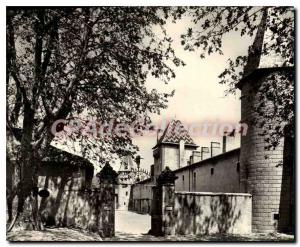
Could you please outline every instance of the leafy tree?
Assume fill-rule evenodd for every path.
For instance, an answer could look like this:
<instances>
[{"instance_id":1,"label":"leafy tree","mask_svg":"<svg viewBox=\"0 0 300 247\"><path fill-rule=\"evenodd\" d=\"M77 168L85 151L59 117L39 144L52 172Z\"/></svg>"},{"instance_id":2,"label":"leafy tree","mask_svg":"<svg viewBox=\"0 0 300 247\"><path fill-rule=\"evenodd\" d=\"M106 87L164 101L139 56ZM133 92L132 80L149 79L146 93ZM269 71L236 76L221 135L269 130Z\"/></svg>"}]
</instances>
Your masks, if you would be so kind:
<instances>
[{"instance_id":1,"label":"leafy tree","mask_svg":"<svg viewBox=\"0 0 300 247\"><path fill-rule=\"evenodd\" d=\"M262 17L264 19L267 38L269 42L265 43L261 49L256 47L250 46L248 56L240 56L228 59L228 65L219 76L220 83L228 85L227 93L235 93L237 84L246 74L248 69L246 66L250 55L272 56L273 55L280 57L283 62L280 66L293 68L294 62L294 9L290 7L178 7L171 12L175 22L176 21L186 15L191 18L194 25L189 28L181 37L181 42L185 49L191 51L199 50L201 59L213 53L223 54L222 47L222 43L224 36L230 32L239 32L241 36L246 35L251 36L255 35L261 24ZM291 69L279 74L272 74L266 78L267 82L260 88L258 93L260 101L259 105L254 107L253 110L262 117L253 122L262 128L262 134L268 144L268 149L275 148L279 145L281 139L287 134L293 137L295 128L294 69Z\"/></svg>"},{"instance_id":2,"label":"leafy tree","mask_svg":"<svg viewBox=\"0 0 300 247\"><path fill-rule=\"evenodd\" d=\"M7 8L7 128L10 135L14 134L13 129L18 126L23 130L16 163L19 165L20 178L12 193L18 197L18 205L17 212L9 229L11 229L23 210L25 200L30 197L33 211L32 216L36 230L41 228L37 206L37 199L32 189L37 186L37 171L39 167L39 162L46 153L54 137L50 130L54 122L59 119L71 119L83 112L88 108L88 112L102 122L112 119L117 123L131 123L139 119L144 123L150 123L149 113L159 113L160 109L165 108L168 99L173 93L159 93L155 90L147 91L145 85L145 81L149 73L167 83L175 75L172 69L166 62L171 61L177 66L184 64L175 55L171 45L171 39L167 36L163 26L165 22L165 12L163 8L147 7L96 7L70 8ZM104 151L117 154L132 153L137 149L132 143L130 134L125 131L125 136L113 135L107 139L98 139L98 145L86 142L87 148L99 148L100 159ZM153 25L161 27L162 38L157 38L152 30Z\"/></svg>"}]
</instances>

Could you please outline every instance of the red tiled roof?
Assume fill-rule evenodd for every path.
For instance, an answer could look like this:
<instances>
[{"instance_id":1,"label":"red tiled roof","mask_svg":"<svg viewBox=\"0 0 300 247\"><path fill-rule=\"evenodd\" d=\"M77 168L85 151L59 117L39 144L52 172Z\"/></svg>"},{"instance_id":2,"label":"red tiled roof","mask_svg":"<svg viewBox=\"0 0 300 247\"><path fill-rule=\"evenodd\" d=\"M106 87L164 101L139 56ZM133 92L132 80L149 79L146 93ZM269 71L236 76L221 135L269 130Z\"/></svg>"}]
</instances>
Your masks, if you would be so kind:
<instances>
[{"instance_id":1,"label":"red tiled roof","mask_svg":"<svg viewBox=\"0 0 300 247\"><path fill-rule=\"evenodd\" d=\"M180 141L183 140L185 141L185 145L188 145L197 146L194 142L193 140L186 129L184 127L180 120L172 120L168 125L164 131L162 135L158 141L154 148L155 148L159 145L164 143L179 144Z\"/></svg>"}]
</instances>

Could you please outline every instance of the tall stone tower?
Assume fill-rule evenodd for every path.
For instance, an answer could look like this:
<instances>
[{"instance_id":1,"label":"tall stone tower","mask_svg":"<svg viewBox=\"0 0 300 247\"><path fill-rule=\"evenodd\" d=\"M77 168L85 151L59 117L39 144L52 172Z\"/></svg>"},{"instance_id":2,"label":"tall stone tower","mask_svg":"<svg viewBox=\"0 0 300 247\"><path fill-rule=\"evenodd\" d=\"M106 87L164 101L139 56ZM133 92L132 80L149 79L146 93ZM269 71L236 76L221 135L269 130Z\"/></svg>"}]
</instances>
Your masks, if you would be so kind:
<instances>
[{"instance_id":1,"label":"tall stone tower","mask_svg":"<svg viewBox=\"0 0 300 247\"><path fill-rule=\"evenodd\" d=\"M275 75L284 71L293 70L293 66L285 66L282 58L274 52L267 55L262 54L262 49L264 45L270 42L268 32L270 32L267 26L268 11L266 11L262 17L261 23L256 34L252 48L248 58L248 62L244 69L244 76L237 86L241 91L241 122L248 124L248 128L247 135L241 137L240 163L241 171L241 184L243 187L243 191L253 195L252 214L252 232L290 231L293 227L294 194L293 189L293 168L285 163L284 155L287 145L291 146L291 142L287 144L287 140L283 140L275 150L267 150L265 147L269 144L265 141L265 137L261 135L263 129L252 121L261 118L253 109L262 101L258 96L258 91L269 82L266 78L273 74ZM283 165L277 165L283 162Z\"/></svg>"},{"instance_id":2,"label":"tall stone tower","mask_svg":"<svg viewBox=\"0 0 300 247\"><path fill-rule=\"evenodd\" d=\"M167 165L172 171L184 166L187 166L193 151L197 149L198 146L195 144L188 132L184 127L180 120L171 120L162 134L157 143L153 148L154 164L154 177L158 177Z\"/></svg>"},{"instance_id":3,"label":"tall stone tower","mask_svg":"<svg viewBox=\"0 0 300 247\"><path fill-rule=\"evenodd\" d=\"M131 156L124 156L121 161L120 167L118 173L118 184L116 188L116 209L119 210L128 210L129 199L130 199L131 186L134 182L133 167L133 162Z\"/></svg>"}]
</instances>

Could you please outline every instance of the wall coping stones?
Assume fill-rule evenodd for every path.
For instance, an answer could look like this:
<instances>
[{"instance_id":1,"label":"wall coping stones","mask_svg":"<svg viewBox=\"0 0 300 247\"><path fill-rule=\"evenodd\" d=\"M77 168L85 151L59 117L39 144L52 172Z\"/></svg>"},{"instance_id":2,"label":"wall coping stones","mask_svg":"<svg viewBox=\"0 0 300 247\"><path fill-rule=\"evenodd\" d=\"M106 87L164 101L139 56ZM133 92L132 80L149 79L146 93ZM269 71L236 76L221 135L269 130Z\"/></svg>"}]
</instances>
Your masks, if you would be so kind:
<instances>
[{"instance_id":1,"label":"wall coping stones","mask_svg":"<svg viewBox=\"0 0 300 247\"><path fill-rule=\"evenodd\" d=\"M227 196L239 196L252 197L252 194L246 193L222 193L216 192L218 193L212 192L196 192L180 191L175 191L175 194L190 195L198 195L202 196L200 195L207 196L218 196L222 195Z\"/></svg>"}]
</instances>

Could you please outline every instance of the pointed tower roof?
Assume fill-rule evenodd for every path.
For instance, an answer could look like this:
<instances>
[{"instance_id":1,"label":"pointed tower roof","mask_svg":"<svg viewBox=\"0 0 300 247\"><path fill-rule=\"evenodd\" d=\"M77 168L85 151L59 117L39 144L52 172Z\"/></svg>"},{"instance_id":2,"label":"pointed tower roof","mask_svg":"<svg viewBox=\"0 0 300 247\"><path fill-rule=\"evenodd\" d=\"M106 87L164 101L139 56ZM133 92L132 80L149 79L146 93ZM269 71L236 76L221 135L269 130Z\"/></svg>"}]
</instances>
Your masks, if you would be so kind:
<instances>
[{"instance_id":1,"label":"pointed tower roof","mask_svg":"<svg viewBox=\"0 0 300 247\"><path fill-rule=\"evenodd\" d=\"M126 156L122 157L121 162L121 163L120 167L119 172L131 172L133 168L133 164L132 157L128 155L129 156Z\"/></svg>"},{"instance_id":2,"label":"pointed tower roof","mask_svg":"<svg viewBox=\"0 0 300 247\"><path fill-rule=\"evenodd\" d=\"M157 143L153 148L153 149L162 144L179 144L180 141L183 140L185 141L185 145L197 147L193 140L186 129L184 127L180 120L178 120L172 119L174 120L170 121L163 133L161 137L159 139Z\"/></svg>"},{"instance_id":3,"label":"pointed tower roof","mask_svg":"<svg viewBox=\"0 0 300 247\"><path fill-rule=\"evenodd\" d=\"M254 72L260 70L293 67L293 64L289 64L289 62L277 52L274 49L267 52L268 53L264 52L264 48L267 44L269 46L277 42L271 38L273 38L273 34L268 26L268 22L273 21L268 18L273 18L270 13L270 8L267 8L263 11L260 23L257 30L252 46L250 47L248 59L246 66L244 68L243 77L237 85L238 88L240 88L244 80Z\"/></svg>"}]
</instances>

